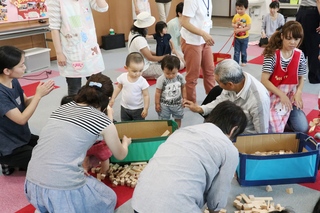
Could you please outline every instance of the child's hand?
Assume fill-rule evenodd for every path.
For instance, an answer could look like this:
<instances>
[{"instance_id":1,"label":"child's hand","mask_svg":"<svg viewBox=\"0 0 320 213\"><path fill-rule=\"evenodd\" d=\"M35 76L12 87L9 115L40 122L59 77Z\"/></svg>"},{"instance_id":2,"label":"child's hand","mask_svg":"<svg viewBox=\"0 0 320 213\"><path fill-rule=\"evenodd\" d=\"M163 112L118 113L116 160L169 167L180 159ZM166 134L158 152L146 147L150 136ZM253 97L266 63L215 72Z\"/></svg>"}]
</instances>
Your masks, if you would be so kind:
<instances>
[{"instance_id":1,"label":"child's hand","mask_svg":"<svg viewBox=\"0 0 320 213\"><path fill-rule=\"evenodd\" d=\"M281 97L280 95L280 100L283 106L289 111L293 110L292 109L292 104L289 98L284 93Z\"/></svg>"},{"instance_id":2,"label":"child's hand","mask_svg":"<svg viewBox=\"0 0 320 213\"><path fill-rule=\"evenodd\" d=\"M142 118L143 118L147 117L148 113L148 110L144 108L141 114Z\"/></svg>"},{"instance_id":3,"label":"child's hand","mask_svg":"<svg viewBox=\"0 0 320 213\"><path fill-rule=\"evenodd\" d=\"M161 107L160 103L158 104L156 104L155 107L156 112L161 112Z\"/></svg>"}]
</instances>

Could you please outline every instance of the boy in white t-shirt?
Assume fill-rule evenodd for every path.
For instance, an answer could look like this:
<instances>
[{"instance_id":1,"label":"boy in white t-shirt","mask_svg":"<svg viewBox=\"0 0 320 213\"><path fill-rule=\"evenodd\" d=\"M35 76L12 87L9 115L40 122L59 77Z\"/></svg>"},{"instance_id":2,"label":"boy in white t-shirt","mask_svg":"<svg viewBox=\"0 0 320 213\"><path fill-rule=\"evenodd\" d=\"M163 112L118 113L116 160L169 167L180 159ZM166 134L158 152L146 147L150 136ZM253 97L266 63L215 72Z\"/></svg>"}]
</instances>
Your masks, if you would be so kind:
<instances>
[{"instance_id":1,"label":"boy in white t-shirt","mask_svg":"<svg viewBox=\"0 0 320 213\"><path fill-rule=\"evenodd\" d=\"M121 109L121 121L140 120L144 120L148 114L148 110L150 102L150 99L148 89L149 85L145 78L141 76L144 65L144 59L142 55L137 52L132 52L127 56L126 60L126 64L124 67L128 72L120 75L117 79L118 84L114 91L111 99L109 105L112 107L117 96L122 90Z\"/></svg>"}]
</instances>

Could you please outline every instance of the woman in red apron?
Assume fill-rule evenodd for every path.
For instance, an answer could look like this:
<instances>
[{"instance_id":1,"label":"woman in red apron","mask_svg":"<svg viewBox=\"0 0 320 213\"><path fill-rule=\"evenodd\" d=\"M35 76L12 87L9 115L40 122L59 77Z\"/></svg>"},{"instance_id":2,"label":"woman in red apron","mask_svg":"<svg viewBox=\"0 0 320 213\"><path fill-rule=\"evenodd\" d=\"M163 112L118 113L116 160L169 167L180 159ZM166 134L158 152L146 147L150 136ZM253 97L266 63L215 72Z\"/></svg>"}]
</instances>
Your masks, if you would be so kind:
<instances>
[{"instance_id":1,"label":"woman in red apron","mask_svg":"<svg viewBox=\"0 0 320 213\"><path fill-rule=\"evenodd\" d=\"M263 52L264 56L264 60L261 81L270 92L270 111L269 132L283 132L287 130L297 132L308 132L308 122L303 111L302 92L304 81L303 76L307 74L306 61L303 52L296 48L300 45L303 38L303 30L301 24L295 21L289 21L280 29L275 32L270 39L269 43Z\"/></svg>"}]
</instances>

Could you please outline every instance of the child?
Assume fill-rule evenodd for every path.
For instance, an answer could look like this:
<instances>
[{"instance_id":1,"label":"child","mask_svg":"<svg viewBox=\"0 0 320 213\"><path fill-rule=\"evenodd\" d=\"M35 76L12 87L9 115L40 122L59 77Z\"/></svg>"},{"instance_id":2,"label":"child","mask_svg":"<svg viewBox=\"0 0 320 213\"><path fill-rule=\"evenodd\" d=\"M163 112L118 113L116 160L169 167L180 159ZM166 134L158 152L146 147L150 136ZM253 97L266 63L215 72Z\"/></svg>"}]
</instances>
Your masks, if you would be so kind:
<instances>
[{"instance_id":1,"label":"child","mask_svg":"<svg viewBox=\"0 0 320 213\"><path fill-rule=\"evenodd\" d=\"M144 120L148 113L148 111L150 100L148 89L149 85L145 78L141 76L144 65L144 58L140 53L136 52L132 52L127 56L126 60L126 64L124 67L128 72L120 75L117 79L118 84L115 89L110 102L110 106L112 107L116 98L122 89L121 110L121 121L140 120Z\"/></svg>"},{"instance_id":2,"label":"child","mask_svg":"<svg viewBox=\"0 0 320 213\"><path fill-rule=\"evenodd\" d=\"M112 153L106 143L102 138L100 135L98 139L91 147L87 152L86 156L83 162L83 167L86 174L88 174L89 169L93 167L94 167L100 162L101 169L97 175L98 180L99 179L104 179L105 175L106 175L109 168L109 159L112 155ZM61 101L61 105L63 105L74 101L75 96L73 96L67 95L69 96L64 96ZM103 111L107 110L107 115L111 121L112 119L113 121L113 112L112 108L109 106Z\"/></svg>"},{"instance_id":3,"label":"child","mask_svg":"<svg viewBox=\"0 0 320 213\"><path fill-rule=\"evenodd\" d=\"M18 167L26 171L31 155L31 153L38 140L38 136L31 134L28 124L28 121L35 111L41 99L48 94L54 89L54 81L50 80L44 83L42 82L37 86L35 94L33 97L26 97L23 90L20 85L18 79L23 77L26 69L25 62L25 55L23 51L13 46L1 46L0 49L0 139L0 163L2 167L2 173L5 175L11 175L14 171L14 167Z\"/></svg>"},{"instance_id":4,"label":"child","mask_svg":"<svg viewBox=\"0 0 320 213\"><path fill-rule=\"evenodd\" d=\"M280 29L273 34L270 39L268 44L263 52L264 56L264 61L262 71L261 81L270 92L270 110L269 132L283 132L286 126L295 132L308 132L308 122L303 111L302 92L304 81L303 77L306 73L306 61L303 52L297 48L301 43L303 39L303 29L300 23L293 21L289 21Z\"/></svg>"},{"instance_id":5,"label":"child","mask_svg":"<svg viewBox=\"0 0 320 213\"><path fill-rule=\"evenodd\" d=\"M277 29L282 26L284 25L285 21L284 17L282 14L278 13L280 5L278 1L274 1L270 3L269 7L270 13L264 16L262 23L261 36L260 43L259 41L259 46L262 46L268 44L268 40L276 30Z\"/></svg>"},{"instance_id":6,"label":"child","mask_svg":"<svg viewBox=\"0 0 320 213\"><path fill-rule=\"evenodd\" d=\"M160 21L156 23L155 28L156 33L151 36L152 35L148 35L147 38L153 38L155 39L157 43L156 48L156 55L159 56L169 55L172 53L178 57L180 61L180 64L179 69L183 69L185 65L185 63L182 55L177 51L176 50L172 41L171 35L167 33L167 25L165 22L161 21Z\"/></svg>"},{"instance_id":7,"label":"child","mask_svg":"<svg viewBox=\"0 0 320 213\"><path fill-rule=\"evenodd\" d=\"M184 88L185 84L185 80L183 76L179 73L178 73L180 61L176 56L172 56L168 55L169 56L165 56L161 63L161 67L164 73L157 80L156 86L155 101L155 108L159 115L159 119L166 120L170 119L171 114L180 128L181 125L181 120L184 114L184 110L182 105L184 96L186 97Z\"/></svg>"},{"instance_id":8,"label":"child","mask_svg":"<svg viewBox=\"0 0 320 213\"><path fill-rule=\"evenodd\" d=\"M234 48L234 58L233 58L238 64L240 61L240 55L241 53L241 58L242 66L246 66L247 62L247 50L249 39L249 31L251 27L251 20L250 15L246 14L246 10L248 7L248 0L237 0L236 3L236 8L237 14L235 14L232 20L232 25L234 28L235 39Z\"/></svg>"}]
</instances>

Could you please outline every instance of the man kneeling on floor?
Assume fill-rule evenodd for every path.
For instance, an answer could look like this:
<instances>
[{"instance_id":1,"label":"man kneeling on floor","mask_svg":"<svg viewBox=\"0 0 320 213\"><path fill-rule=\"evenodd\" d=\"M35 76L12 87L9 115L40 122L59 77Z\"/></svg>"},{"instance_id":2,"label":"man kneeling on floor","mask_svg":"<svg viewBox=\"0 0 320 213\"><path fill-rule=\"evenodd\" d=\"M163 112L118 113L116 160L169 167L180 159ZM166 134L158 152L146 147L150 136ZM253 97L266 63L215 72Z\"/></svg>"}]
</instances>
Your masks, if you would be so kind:
<instances>
[{"instance_id":1,"label":"man kneeling on floor","mask_svg":"<svg viewBox=\"0 0 320 213\"><path fill-rule=\"evenodd\" d=\"M214 87L209 93L203 102L201 106L189 100L184 100L184 106L190 109L191 111L201 113L204 117L207 115L222 101L229 100L242 108L247 117L248 123L246 128L244 131L245 134L268 133L270 108L270 99L268 91L261 82L247 72L243 72L241 67L238 63L231 59L225 59L216 66L214 76L219 86Z\"/></svg>"},{"instance_id":2,"label":"man kneeling on floor","mask_svg":"<svg viewBox=\"0 0 320 213\"><path fill-rule=\"evenodd\" d=\"M243 111L240 107L229 101L225 101L217 105L212 111L204 123L183 128L176 131L160 146L155 154L141 174L139 178L133 194L132 202L132 206L136 213L147 213L151 212L156 213L168 213L185 212L200 213L206 202L210 213L216 213L226 206L231 184L239 159L237 150L231 141L238 135L243 132L247 124L247 118Z\"/></svg>"}]
</instances>

